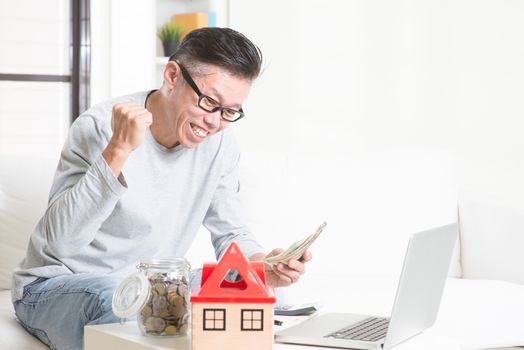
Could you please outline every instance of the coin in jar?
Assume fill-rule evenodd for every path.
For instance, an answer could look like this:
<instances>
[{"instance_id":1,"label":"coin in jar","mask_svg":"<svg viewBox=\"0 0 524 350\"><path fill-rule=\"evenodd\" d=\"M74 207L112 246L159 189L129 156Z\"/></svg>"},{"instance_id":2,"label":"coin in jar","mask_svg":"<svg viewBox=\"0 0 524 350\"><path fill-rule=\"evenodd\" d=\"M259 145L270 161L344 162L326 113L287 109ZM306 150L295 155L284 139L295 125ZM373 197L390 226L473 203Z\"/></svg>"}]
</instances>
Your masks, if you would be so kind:
<instances>
[{"instance_id":1,"label":"coin in jar","mask_svg":"<svg viewBox=\"0 0 524 350\"><path fill-rule=\"evenodd\" d=\"M165 334L168 335L172 335L176 334L177 329L176 328L175 326L171 325L167 326L164 330Z\"/></svg>"},{"instance_id":2,"label":"coin in jar","mask_svg":"<svg viewBox=\"0 0 524 350\"><path fill-rule=\"evenodd\" d=\"M168 303L165 297L163 296L158 296L153 298L152 307L153 315L158 316L165 315L168 311Z\"/></svg>"},{"instance_id":3,"label":"coin in jar","mask_svg":"<svg viewBox=\"0 0 524 350\"><path fill-rule=\"evenodd\" d=\"M170 304L173 305L174 305L174 299L178 296L176 292L174 291L169 291L167 295L167 299Z\"/></svg>"},{"instance_id":4,"label":"coin in jar","mask_svg":"<svg viewBox=\"0 0 524 350\"><path fill-rule=\"evenodd\" d=\"M157 293L160 296L164 296L166 293L166 287L164 283L155 283L153 288Z\"/></svg>"},{"instance_id":5,"label":"coin in jar","mask_svg":"<svg viewBox=\"0 0 524 350\"><path fill-rule=\"evenodd\" d=\"M167 300L165 296L155 296L157 297L153 297L153 303L152 301L153 307L160 308L166 308L167 306Z\"/></svg>"},{"instance_id":6,"label":"coin in jar","mask_svg":"<svg viewBox=\"0 0 524 350\"><path fill-rule=\"evenodd\" d=\"M151 332L162 332L165 326L165 321L161 318L152 316L152 317L147 318L144 325L145 325L146 331Z\"/></svg>"},{"instance_id":7,"label":"coin in jar","mask_svg":"<svg viewBox=\"0 0 524 350\"><path fill-rule=\"evenodd\" d=\"M183 334L187 333L188 325L186 322L185 324L181 325L179 329L179 332Z\"/></svg>"},{"instance_id":8,"label":"coin in jar","mask_svg":"<svg viewBox=\"0 0 524 350\"><path fill-rule=\"evenodd\" d=\"M152 314L153 313L151 307L147 306L146 306L142 309L141 313L144 318L150 317Z\"/></svg>"},{"instance_id":9,"label":"coin in jar","mask_svg":"<svg viewBox=\"0 0 524 350\"><path fill-rule=\"evenodd\" d=\"M184 304L184 298L176 294L170 296L169 301L170 304L176 306L174 307L179 308L182 307Z\"/></svg>"}]
</instances>

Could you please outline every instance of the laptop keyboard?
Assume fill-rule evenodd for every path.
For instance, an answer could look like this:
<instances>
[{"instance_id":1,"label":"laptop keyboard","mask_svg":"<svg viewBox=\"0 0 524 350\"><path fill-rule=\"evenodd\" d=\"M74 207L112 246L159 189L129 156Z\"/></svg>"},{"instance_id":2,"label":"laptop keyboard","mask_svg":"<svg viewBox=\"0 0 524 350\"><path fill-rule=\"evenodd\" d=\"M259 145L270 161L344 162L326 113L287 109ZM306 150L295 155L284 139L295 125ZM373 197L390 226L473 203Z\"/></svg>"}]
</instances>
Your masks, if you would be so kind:
<instances>
[{"instance_id":1,"label":"laptop keyboard","mask_svg":"<svg viewBox=\"0 0 524 350\"><path fill-rule=\"evenodd\" d=\"M370 317L356 324L352 324L351 326L343 328L337 331L326 336L327 337L331 337L339 339L348 339L353 340L368 341L373 342L385 337L386 335L389 323L389 318L384 318Z\"/></svg>"}]
</instances>

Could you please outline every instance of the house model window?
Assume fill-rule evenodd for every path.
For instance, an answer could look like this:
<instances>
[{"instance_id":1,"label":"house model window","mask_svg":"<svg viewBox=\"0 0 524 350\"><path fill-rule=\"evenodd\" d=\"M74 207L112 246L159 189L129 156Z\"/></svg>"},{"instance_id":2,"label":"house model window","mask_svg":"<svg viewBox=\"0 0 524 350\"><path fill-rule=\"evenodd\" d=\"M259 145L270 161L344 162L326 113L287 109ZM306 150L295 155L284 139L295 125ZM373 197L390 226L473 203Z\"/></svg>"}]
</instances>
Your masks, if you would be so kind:
<instances>
[{"instance_id":1,"label":"house model window","mask_svg":"<svg viewBox=\"0 0 524 350\"><path fill-rule=\"evenodd\" d=\"M241 331L263 331L263 309L241 309Z\"/></svg>"},{"instance_id":2,"label":"house model window","mask_svg":"<svg viewBox=\"0 0 524 350\"><path fill-rule=\"evenodd\" d=\"M204 318L203 329L206 330L225 330L226 318L225 311L227 310L223 309L203 309L203 320Z\"/></svg>"}]
</instances>

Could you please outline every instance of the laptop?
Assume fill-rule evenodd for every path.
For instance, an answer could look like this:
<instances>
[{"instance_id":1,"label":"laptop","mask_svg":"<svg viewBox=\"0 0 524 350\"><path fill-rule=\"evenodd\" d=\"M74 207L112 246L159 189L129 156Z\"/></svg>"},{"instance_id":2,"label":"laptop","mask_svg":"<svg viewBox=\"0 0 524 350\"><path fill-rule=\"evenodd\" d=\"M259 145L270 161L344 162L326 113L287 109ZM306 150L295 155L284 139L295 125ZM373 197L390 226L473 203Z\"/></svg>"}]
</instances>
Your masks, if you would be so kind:
<instances>
[{"instance_id":1,"label":"laptop","mask_svg":"<svg viewBox=\"0 0 524 350\"><path fill-rule=\"evenodd\" d=\"M434 324L438 311L449 268L451 258L458 233L458 225L456 223L413 234L409 241L403 267L398 286L392 312L389 318L364 315L340 313L329 313L309 319L295 326L280 331L275 334L275 342L353 349L389 349L420 333Z\"/></svg>"}]
</instances>

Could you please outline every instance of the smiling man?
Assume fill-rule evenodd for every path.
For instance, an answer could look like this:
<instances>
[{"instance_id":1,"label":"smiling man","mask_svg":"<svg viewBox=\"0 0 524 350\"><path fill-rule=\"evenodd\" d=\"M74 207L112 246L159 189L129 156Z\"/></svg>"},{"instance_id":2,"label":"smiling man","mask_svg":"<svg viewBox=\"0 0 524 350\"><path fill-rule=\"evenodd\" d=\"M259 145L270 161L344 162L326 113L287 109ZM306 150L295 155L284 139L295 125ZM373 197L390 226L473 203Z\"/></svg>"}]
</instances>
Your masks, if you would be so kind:
<instances>
[{"instance_id":1,"label":"smiling man","mask_svg":"<svg viewBox=\"0 0 524 350\"><path fill-rule=\"evenodd\" d=\"M260 73L262 57L258 48L239 32L225 28L204 28L189 33L165 67L163 86L158 90L142 92L108 101L93 107L81 115L73 124L62 152L50 194L48 208L32 234L26 256L15 272L13 279L13 300L17 317L26 329L54 349L82 349L84 325L118 321L111 309L112 293L122 277L134 271L139 258L184 256L202 223L210 231L217 258L223 254L231 242L236 242L252 260L259 260L267 256L244 223L239 196L238 164L240 152L228 126L244 117L242 106L249 93L253 81ZM312 254L307 252L300 260L290 260L288 264L267 268L267 282L274 287L290 285L298 280ZM278 248L267 255L279 253Z\"/></svg>"}]
</instances>

